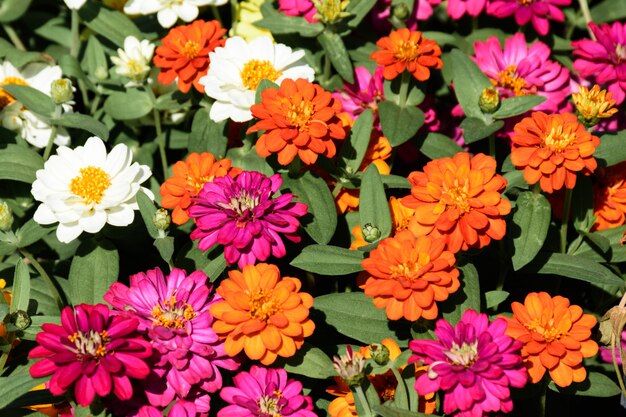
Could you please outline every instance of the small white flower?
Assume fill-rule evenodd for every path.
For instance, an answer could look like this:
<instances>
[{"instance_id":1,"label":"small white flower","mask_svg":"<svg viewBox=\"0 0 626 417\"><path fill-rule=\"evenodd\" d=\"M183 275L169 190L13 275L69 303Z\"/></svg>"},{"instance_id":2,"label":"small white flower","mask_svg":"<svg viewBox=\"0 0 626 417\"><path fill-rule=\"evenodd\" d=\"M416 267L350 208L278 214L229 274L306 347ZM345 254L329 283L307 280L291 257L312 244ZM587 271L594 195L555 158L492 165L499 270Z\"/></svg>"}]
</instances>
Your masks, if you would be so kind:
<instances>
[{"instance_id":1,"label":"small white flower","mask_svg":"<svg viewBox=\"0 0 626 417\"><path fill-rule=\"evenodd\" d=\"M194 20L198 17L199 11L198 7L208 5L219 6L227 3L229 0L129 0L124 7L124 13L131 15L142 15L157 14L157 18L160 25L165 28L172 27L179 18L186 22L190 22Z\"/></svg>"},{"instance_id":2,"label":"small white flower","mask_svg":"<svg viewBox=\"0 0 626 417\"><path fill-rule=\"evenodd\" d=\"M4 90L1 86L13 84L30 86L51 97L51 81L62 78L62 69L58 66L51 66L41 63L29 63L21 72L8 61L4 61L0 66L0 124L5 128L16 132L32 145L39 148L44 148L47 144L52 131L49 121L39 116L27 109ZM58 127L54 143L60 146L69 144L70 138L66 130ZM63 104L63 109L66 113L71 111L71 106Z\"/></svg>"},{"instance_id":3,"label":"small white flower","mask_svg":"<svg viewBox=\"0 0 626 417\"><path fill-rule=\"evenodd\" d=\"M136 195L140 189L152 198L154 194L139 185L151 176L150 168L132 161L132 152L125 144L117 144L108 155L103 140L97 137L90 137L85 144L74 149L62 146L57 149L57 154L50 157L46 162L43 169L38 170L31 191L34 198L41 203L34 214L34 221L43 225L59 222L56 234L59 241L67 243L77 238L82 232L97 233L108 223L114 226L127 226L134 220L134 210L138 210Z\"/></svg>"},{"instance_id":4,"label":"small white flower","mask_svg":"<svg viewBox=\"0 0 626 417\"><path fill-rule=\"evenodd\" d=\"M74 10L79 10L86 2L86 0L64 0L65 3L68 8Z\"/></svg>"},{"instance_id":5,"label":"small white flower","mask_svg":"<svg viewBox=\"0 0 626 417\"><path fill-rule=\"evenodd\" d=\"M147 40L140 40L132 36L127 36L124 41L124 48L117 50L119 56L112 56L110 60L114 63L116 73L130 79L130 82L125 85L128 87L142 85L150 71L150 63L156 46Z\"/></svg>"},{"instance_id":6,"label":"small white flower","mask_svg":"<svg viewBox=\"0 0 626 417\"><path fill-rule=\"evenodd\" d=\"M261 80L265 78L279 84L286 78L293 79L303 78L312 82L314 78L314 70L302 60L305 51L294 51L289 47L283 44L274 44L270 38L262 36L254 39L248 43L242 37L234 37L227 39L224 47L219 47L209 54L210 64L207 75L200 79L199 83L205 86L205 93L216 100L213 104L210 111L210 118L214 121L218 122L229 118L237 122L244 122L252 119L250 108L255 102L256 89Z\"/></svg>"}]
</instances>

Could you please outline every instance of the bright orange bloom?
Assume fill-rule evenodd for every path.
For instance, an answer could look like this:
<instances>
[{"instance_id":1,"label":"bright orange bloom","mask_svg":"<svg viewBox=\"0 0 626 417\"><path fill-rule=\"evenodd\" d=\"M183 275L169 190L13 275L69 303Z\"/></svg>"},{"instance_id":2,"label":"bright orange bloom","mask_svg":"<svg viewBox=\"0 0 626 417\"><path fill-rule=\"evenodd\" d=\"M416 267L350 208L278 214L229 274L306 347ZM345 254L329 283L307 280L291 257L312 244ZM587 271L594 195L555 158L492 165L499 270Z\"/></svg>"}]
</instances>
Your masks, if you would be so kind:
<instances>
[{"instance_id":1,"label":"bright orange bloom","mask_svg":"<svg viewBox=\"0 0 626 417\"><path fill-rule=\"evenodd\" d=\"M554 382L559 386L564 387L568 386L573 382L582 382L586 377L586 371L582 364L583 358L593 357L598 351L598 344L591 339L591 330L597 323L596 319L590 314L583 314L583 310L578 306L574 305L570 306L569 300L561 296L551 297L547 292L533 293L527 295L523 304L516 302L512 302L513 318L504 317L508 323L506 334L524 343L521 353L532 383L541 381L547 369Z\"/></svg>"},{"instance_id":2,"label":"bright orange bloom","mask_svg":"<svg viewBox=\"0 0 626 417\"><path fill-rule=\"evenodd\" d=\"M576 173L580 171L589 176L598 166L593 154L600 142L598 137L591 135L579 121L576 116L570 113L549 115L542 112L535 112L515 125L514 129L515 133L511 137L512 142L511 159L512 164L518 168L524 170L524 178L530 184L539 183L542 190L549 194L564 187L571 189L575 187L576 180Z\"/></svg>"},{"instance_id":3,"label":"bright orange bloom","mask_svg":"<svg viewBox=\"0 0 626 417\"><path fill-rule=\"evenodd\" d=\"M394 237L382 240L376 249L370 253L370 257L361 261L367 281L361 286L367 296L374 297L374 305L378 308L386 308L386 315L391 320L397 320L403 317L410 321L415 321L421 317L431 320L436 319L438 312L436 301L443 301L459 288L459 271L455 267L456 260L453 253L445 250L446 239L426 236L415 237L410 231L402 231Z\"/></svg>"},{"instance_id":4,"label":"bright orange bloom","mask_svg":"<svg viewBox=\"0 0 626 417\"><path fill-rule=\"evenodd\" d=\"M318 155L323 155L331 159L335 154L336 148L333 139L338 140L344 139L346 134L338 115L342 108L341 101L331 97L331 93L326 91L320 86L303 79L294 80L284 79L278 89L270 87L261 93L261 103L253 105L251 109L252 115L260 120L248 129L247 133L265 130L256 142L256 150L260 156L266 157L273 153L278 153L278 162L282 165L288 165L297 154L305 164L310 165L317 161Z\"/></svg>"},{"instance_id":5,"label":"bright orange bloom","mask_svg":"<svg viewBox=\"0 0 626 417\"><path fill-rule=\"evenodd\" d=\"M414 214L415 210L408 208L401 204L400 200L392 196L389 201L389 206L391 215L393 231L392 236L403 230L408 229L409 224ZM364 239L361 227L357 225L353 227L351 231L355 239L352 243L349 249L353 250L368 244Z\"/></svg>"},{"instance_id":6,"label":"bright orange bloom","mask_svg":"<svg viewBox=\"0 0 626 417\"><path fill-rule=\"evenodd\" d=\"M192 205L192 199L197 196L206 182L213 181L214 178L229 175L234 178L243 170L231 167L232 161L227 159L216 160L212 154L207 152L200 154L194 152L189 154L185 161L178 161L172 166L173 176L169 178L161 185L160 192L162 198L161 205L165 208L174 209L172 213L172 221L176 224L181 225L188 221L189 217L187 213L188 208Z\"/></svg>"},{"instance_id":7,"label":"bright orange bloom","mask_svg":"<svg viewBox=\"0 0 626 417\"><path fill-rule=\"evenodd\" d=\"M187 94L192 84L197 91L204 93L204 86L199 83L200 78L207 74L210 63L209 53L226 43L223 37L227 30L221 27L219 21L211 21L195 20L192 24L173 27L162 40L162 46L157 47L154 59L155 66L161 68L158 78L159 82L166 85L171 83L178 77L178 90Z\"/></svg>"},{"instance_id":8,"label":"bright orange bloom","mask_svg":"<svg viewBox=\"0 0 626 417\"><path fill-rule=\"evenodd\" d=\"M407 69L418 81L425 81L429 79L430 75L430 67L437 69L442 68L443 63L440 58L441 54L441 50L438 44L434 41L422 37L422 32L418 31L411 31L406 28L402 28L392 31L388 37L384 37L377 41L376 45L381 49L374 52L370 55L371 59L375 60L378 65L384 66L383 73L384 78L388 80L392 80Z\"/></svg>"},{"instance_id":9,"label":"bright orange bloom","mask_svg":"<svg viewBox=\"0 0 626 417\"><path fill-rule=\"evenodd\" d=\"M408 178L412 185L411 194L401 199L402 204L415 210L415 216L410 220L409 228L416 236L429 235L435 238L445 236L447 241L447 249L455 253L470 248L480 248L489 244L492 239L499 240L503 238L506 232L506 223L504 218L511 210L510 202L501 196L501 192L505 189L507 182L502 176L495 173L497 163L493 157L481 154L472 157L467 153L458 153L452 158L442 158L431 161L423 168L423 172L412 172Z\"/></svg>"},{"instance_id":10,"label":"bright orange bloom","mask_svg":"<svg viewBox=\"0 0 626 417\"><path fill-rule=\"evenodd\" d=\"M302 283L296 278L286 277L281 278L278 267L270 264L260 263L256 265L246 265L241 272L236 270L229 271L229 279L223 280L216 291L223 299L212 306L210 312L216 318L213 328L219 336L226 339L224 347L227 355L234 356L243 350L250 359L257 359L265 365L270 365L276 360L277 356L290 357L303 345L304 339L312 334L315 327L314 323L309 317L309 310L313 303L313 298L307 293L299 292Z\"/></svg>"},{"instance_id":11,"label":"bright orange bloom","mask_svg":"<svg viewBox=\"0 0 626 417\"><path fill-rule=\"evenodd\" d=\"M594 215L597 216L593 228L595 230L600 230L618 227L626 223L626 161L616 165L598 170L596 174L597 181L594 185Z\"/></svg>"}]
</instances>

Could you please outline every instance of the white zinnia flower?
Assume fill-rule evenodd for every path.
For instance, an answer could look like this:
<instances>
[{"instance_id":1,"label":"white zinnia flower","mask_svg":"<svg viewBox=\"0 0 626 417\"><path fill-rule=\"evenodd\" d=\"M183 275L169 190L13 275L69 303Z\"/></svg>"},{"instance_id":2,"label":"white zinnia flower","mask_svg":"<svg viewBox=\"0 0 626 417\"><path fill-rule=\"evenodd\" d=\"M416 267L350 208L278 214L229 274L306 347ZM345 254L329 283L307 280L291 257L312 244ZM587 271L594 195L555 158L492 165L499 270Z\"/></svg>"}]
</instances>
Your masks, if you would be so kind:
<instances>
[{"instance_id":1,"label":"white zinnia flower","mask_svg":"<svg viewBox=\"0 0 626 417\"><path fill-rule=\"evenodd\" d=\"M32 145L39 148L44 148L47 144L52 131L49 121L39 116L27 109L4 90L1 86L13 84L30 86L51 97L51 81L62 78L62 69L58 66L51 66L41 63L30 63L21 72L8 61L4 61L0 66L0 124L5 128L16 132ZM54 143L60 146L69 144L70 138L66 130L58 127ZM63 105L64 111L71 111L71 106Z\"/></svg>"},{"instance_id":2,"label":"white zinnia flower","mask_svg":"<svg viewBox=\"0 0 626 417\"><path fill-rule=\"evenodd\" d=\"M68 8L74 10L79 10L86 2L86 0L64 0L65 3Z\"/></svg>"},{"instance_id":3,"label":"white zinnia flower","mask_svg":"<svg viewBox=\"0 0 626 417\"><path fill-rule=\"evenodd\" d=\"M199 11L198 7L208 5L218 6L227 3L229 0L129 0L124 7L124 13L131 15L147 15L157 13L157 18L160 25L165 28L172 27L179 18L186 22L190 22L194 20L198 17Z\"/></svg>"},{"instance_id":4,"label":"white zinnia flower","mask_svg":"<svg viewBox=\"0 0 626 417\"><path fill-rule=\"evenodd\" d=\"M293 79L303 78L312 82L314 78L314 70L302 60L305 51L300 50L295 52L289 47L283 44L274 44L270 38L262 36L247 42L242 37L234 37L227 39L224 47L219 47L209 54L210 64L207 75L200 79L199 83L205 86L205 93L216 100L213 104L210 111L210 118L214 121L218 122L229 118L237 122L244 122L252 119L250 108L255 102L256 89L262 79L268 79L279 84L286 78Z\"/></svg>"},{"instance_id":5,"label":"white zinnia flower","mask_svg":"<svg viewBox=\"0 0 626 417\"><path fill-rule=\"evenodd\" d=\"M41 202L34 215L34 221L43 225L59 222L56 234L60 242L68 243L75 239L83 232L96 233L102 229L106 223L116 226L127 226L134 220L134 210L138 209L136 194L140 189L152 198L154 194L139 185L152 175L149 167L132 161L132 152L125 144L117 144L108 155L103 140L97 137L90 137L84 146L79 146L74 149L62 146L57 149L57 154L50 157L46 162L43 169L38 170L31 192L35 199Z\"/></svg>"},{"instance_id":6,"label":"white zinnia flower","mask_svg":"<svg viewBox=\"0 0 626 417\"><path fill-rule=\"evenodd\" d=\"M147 40L140 40L132 36L127 36L124 41L124 48L117 50L119 56L112 56L110 60L114 63L116 73L130 79L130 82L126 84L126 87L141 85L150 71L150 63L156 46Z\"/></svg>"}]
</instances>

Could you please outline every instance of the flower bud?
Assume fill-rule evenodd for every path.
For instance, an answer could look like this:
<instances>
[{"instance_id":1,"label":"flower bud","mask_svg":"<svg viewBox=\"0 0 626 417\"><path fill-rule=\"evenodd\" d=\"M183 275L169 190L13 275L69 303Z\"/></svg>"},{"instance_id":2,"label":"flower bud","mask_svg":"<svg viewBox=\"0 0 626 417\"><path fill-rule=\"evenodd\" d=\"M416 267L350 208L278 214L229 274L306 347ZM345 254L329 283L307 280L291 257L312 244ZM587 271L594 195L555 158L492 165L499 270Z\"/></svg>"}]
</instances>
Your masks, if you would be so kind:
<instances>
[{"instance_id":1,"label":"flower bud","mask_svg":"<svg viewBox=\"0 0 626 417\"><path fill-rule=\"evenodd\" d=\"M354 353L350 345L348 345L346 349L346 354L338 357L334 355L333 362L333 367L338 374L349 387L351 387L359 385L365 376L363 371L365 364L365 358L358 354Z\"/></svg>"},{"instance_id":2,"label":"flower bud","mask_svg":"<svg viewBox=\"0 0 626 417\"><path fill-rule=\"evenodd\" d=\"M160 208L155 213L153 217L153 222L157 229L161 231L167 230L169 226L171 221L171 217L166 209Z\"/></svg>"},{"instance_id":3,"label":"flower bud","mask_svg":"<svg viewBox=\"0 0 626 417\"><path fill-rule=\"evenodd\" d=\"M350 15L351 14L345 11L349 4L349 0L312 0L317 12L314 17L327 24L332 24Z\"/></svg>"},{"instance_id":4,"label":"flower bud","mask_svg":"<svg viewBox=\"0 0 626 417\"><path fill-rule=\"evenodd\" d=\"M390 352L388 348L382 344L378 343L375 343L370 345L368 349L371 357L377 364L382 366L387 364L390 356Z\"/></svg>"},{"instance_id":5,"label":"flower bud","mask_svg":"<svg viewBox=\"0 0 626 417\"><path fill-rule=\"evenodd\" d=\"M622 331L623 331L626 324L626 308L614 306L605 313L601 319L599 324L600 344L606 346L610 346L612 335L614 334L618 345L620 343Z\"/></svg>"},{"instance_id":6,"label":"flower bud","mask_svg":"<svg viewBox=\"0 0 626 417\"><path fill-rule=\"evenodd\" d=\"M405 3L400 3L393 7L392 13L394 17L402 21L406 20L409 17L410 13L409 9Z\"/></svg>"},{"instance_id":7,"label":"flower bud","mask_svg":"<svg viewBox=\"0 0 626 417\"><path fill-rule=\"evenodd\" d=\"M108 77L108 71L106 67L98 67L95 71L95 73L94 74L97 79L101 81L106 80Z\"/></svg>"},{"instance_id":8,"label":"flower bud","mask_svg":"<svg viewBox=\"0 0 626 417\"><path fill-rule=\"evenodd\" d=\"M51 84L51 96L55 104L63 104L68 102L73 99L73 89L71 80L65 78L53 80Z\"/></svg>"},{"instance_id":9,"label":"flower bud","mask_svg":"<svg viewBox=\"0 0 626 417\"><path fill-rule=\"evenodd\" d=\"M369 223L368 223L363 226L362 230L364 239L366 242L371 243L377 241L381 236L381 232L378 228L373 225Z\"/></svg>"},{"instance_id":10,"label":"flower bud","mask_svg":"<svg viewBox=\"0 0 626 417\"><path fill-rule=\"evenodd\" d=\"M6 202L0 202L0 231L7 231L11 229L14 220L13 216L12 211Z\"/></svg>"},{"instance_id":11,"label":"flower bud","mask_svg":"<svg viewBox=\"0 0 626 417\"><path fill-rule=\"evenodd\" d=\"M32 321L28 313L22 310L17 310L9 316L9 324L13 326L18 330L22 331L26 329L31 325Z\"/></svg>"},{"instance_id":12,"label":"flower bud","mask_svg":"<svg viewBox=\"0 0 626 417\"><path fill-rule=\"evenodd\" d=\"M485 113L492 113L496 111L499 107L500 103L499 93L495 87L488 87L483 90L479 99L479 106L481 110Z\"/></svg>"}]
</instances>

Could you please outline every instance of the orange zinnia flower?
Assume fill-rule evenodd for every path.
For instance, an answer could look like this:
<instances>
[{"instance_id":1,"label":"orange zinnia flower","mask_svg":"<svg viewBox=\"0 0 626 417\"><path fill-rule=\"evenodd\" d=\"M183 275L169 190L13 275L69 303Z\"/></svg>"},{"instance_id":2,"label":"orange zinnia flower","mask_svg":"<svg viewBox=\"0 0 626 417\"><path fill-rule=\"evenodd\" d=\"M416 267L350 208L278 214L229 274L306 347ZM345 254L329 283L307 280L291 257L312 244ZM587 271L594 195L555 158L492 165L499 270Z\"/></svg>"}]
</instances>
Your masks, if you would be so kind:
<instances>
[{"instance_id":1,"label":"orange zinnia flower","mask_svg":"<svg viewBox=\"0 0 626 417\"><path fill-rule=\"evenodd\" d=\"M582 364L583 358L593 357L598 351L598 344L591 339L591 330L597 322L591 314L583 314L581 307L574 305L570 306L569 300L561 296L550 297L549 293L543 292L537 293L533 292L527 295L523 304L516 302L512 302L513 318L504 317L508 323L506 334L523 343L522 355L532 383L540 382L547 369L554 382L559 386L564 387L568 386L573 382L582 382L586 377L586 371Z\"/></svg>"},{"instance_id":2,"label":"orange zinnia flower","mask_svg":"<svg viewBox=\"0 0 626 417\"><path fill-rule=\"evenodd\" d=\"M582 171L585 175L589 175L596 169L597 164L593 154L600 142L598 137L591 135L579 121L576 116L570 113L549 115L542 112L535 112L515 125L514 129L515 133L511 137L512 142L511 161L518 169L524 169L524 179L530 184L539 183L542 190L549 194L564 187L571 189L575 186L577 172Z\"/></svg>"},{"instance_id":3,"label":"orange zinnia flower","mask_svg":"<svg viewBox=\"0 0 626 417\"><path fill-rule=\"evenodd\" d=\"M597 170L597 181L594 185L594 215L597 217L593 226L594 230L600 230L618 227L626 223L626 161L604 169Z\"/></svg>"},{"instance_id":4,"label":"orange zinnia flower","mask_svg":"<svg viewBox=\"0 0 626 417\"><path fill-rule=\"evenodd\" d=\"M285 277L281 279L278 267L270 264L261 263L256 265L246 265L242 271L229 271L229 279L223 280L216 291L223 299L212 306L210 312L216 318L213 328L219 336L226 339L224 347L227 355L234 356L244 350L249 359L257 359L266 366L273 363L278 356L291 358L302 345L305 337L311 336L315 326L309 316L309 309L313 304L313 299L309 294L300 292L301 283L297 278Z\"/></svg>"},{"instance_id":5,"label":"orange zinnia flower","mask_svg":"<svg viewBox=\"0 0 626 417\"><path fill-rule=\"evenodd\" d=\"M507 182L502 176L495 173L497 163L493 157L480 154L472 157L467 153L458 153L452 158L442 158L431 161L423 168L423 172L412 172L408 178L412 185L411 194L401 199L402 204L416 210L408 228L417 236L428 235L435 237L445 236L447 240L447 249L455 253L470 248L480 248L489 244L491 239L500 240L505 236L506 224L504 218L511 210L510 202L501 196L501 192L505 189Z\"/></svg>"},{"instance_id":6,"label":"orange zinnia flower","mask_svg":"<svg viewBox=\"0 0 626 417\"><path fill-rule=\"evenodd\" d=\"M229 175L234 178L241 172L241 168L235 168L231 167L232 161L227 159L216 160L212 154L207 152L200 154L193 152L187 157L185 161L179 161L174 164L172 168L174 175L166 180L161 186L160 191L162 198L161 205L165 208L174 209L172 213L172 221L176 224L180 225L185 223L189 218L187 211L192 204L192 199L197 196L206 182L213 181L214 178Z\"/></svg>"},{"instance_id":7,"label":"orange zinnia flower","mask_svg":"<svg viewBox=\"0 0 626 417\"><path fill-rule=\"evenodd\" d=\"M384 66L383 75L385 79L390 80L395 78L407 69L417 80L422 81L429 79L430 73L429 67L440 69L444 62L439 58L441 55L441 50L438 44L434 41L422 37L422 32L418 31L411 31L406 28L402 28L392 31L388 37L384 37L377 41L376 45L381 49L374 52L370 55L371 59L375 60L378 65Z\"/></svg>"},{"instance_id":8,"label":"orange zinnia flower","mask_svg":"<svg viewBox=\"0 0 626 417\"><path fill-rule=\"evenodd\" d=\"M190 24L172 28L162 40L162 46L157 47L154 59L155 66L161 68L158 78L159 82L166 85L171 83L178 77L178 87L181 92L187 93L192 84L197 91L204 93L204 86L199 83L199 79L207 74L210 62L209 53L219 47L224 45L225 39L221 37L226 33L226 29L222 28L218 21L209 21L197 20Z\"/></svg>"},{"instance_id":9,"label":"orange zinnia flower","mask_svg":"<svg viewBox=\"0 0 626 417\"><path fill-rule=\"evenodd\" d=\"M336 149L333 139L345 139L345 132L338 114L342 109L341 101L331 97L331 93L326 91L320 86L303 79L294 80L284 79L278 89L270 87L261 93L261 103L253 105L251 109L252 115L260 120L248 129L247 133L265 130L256 143L256 150L260 156L266 157L273 153L278 153L278 162L282 165L288 165L297 154L303 162L308 165L315 163L319 154L330 158L335 155Z\"/></svg>"},{"instance_id":10,"label":"orange zinnia flower","mask_svg":"<svg viewBox=\"0 0 626 417\"><path fill-rule=\"evenodd\" d=\"M386 308L386 315L391 320L397 320L403 317L408 320L415 321L421 317L432 320L436 318L438 313L436 301L443 301L459 288L459 271L455 267L456 260L453 253L445 250L445 239L426 236L415 237L410 231L402 231L394 237L382 240L376 249L370 253L370 257L361 261L365 272L361 273L368 278L361 287L367 296L374 297L374 305L378 308Z\"/></svg>"}]
</instances>

